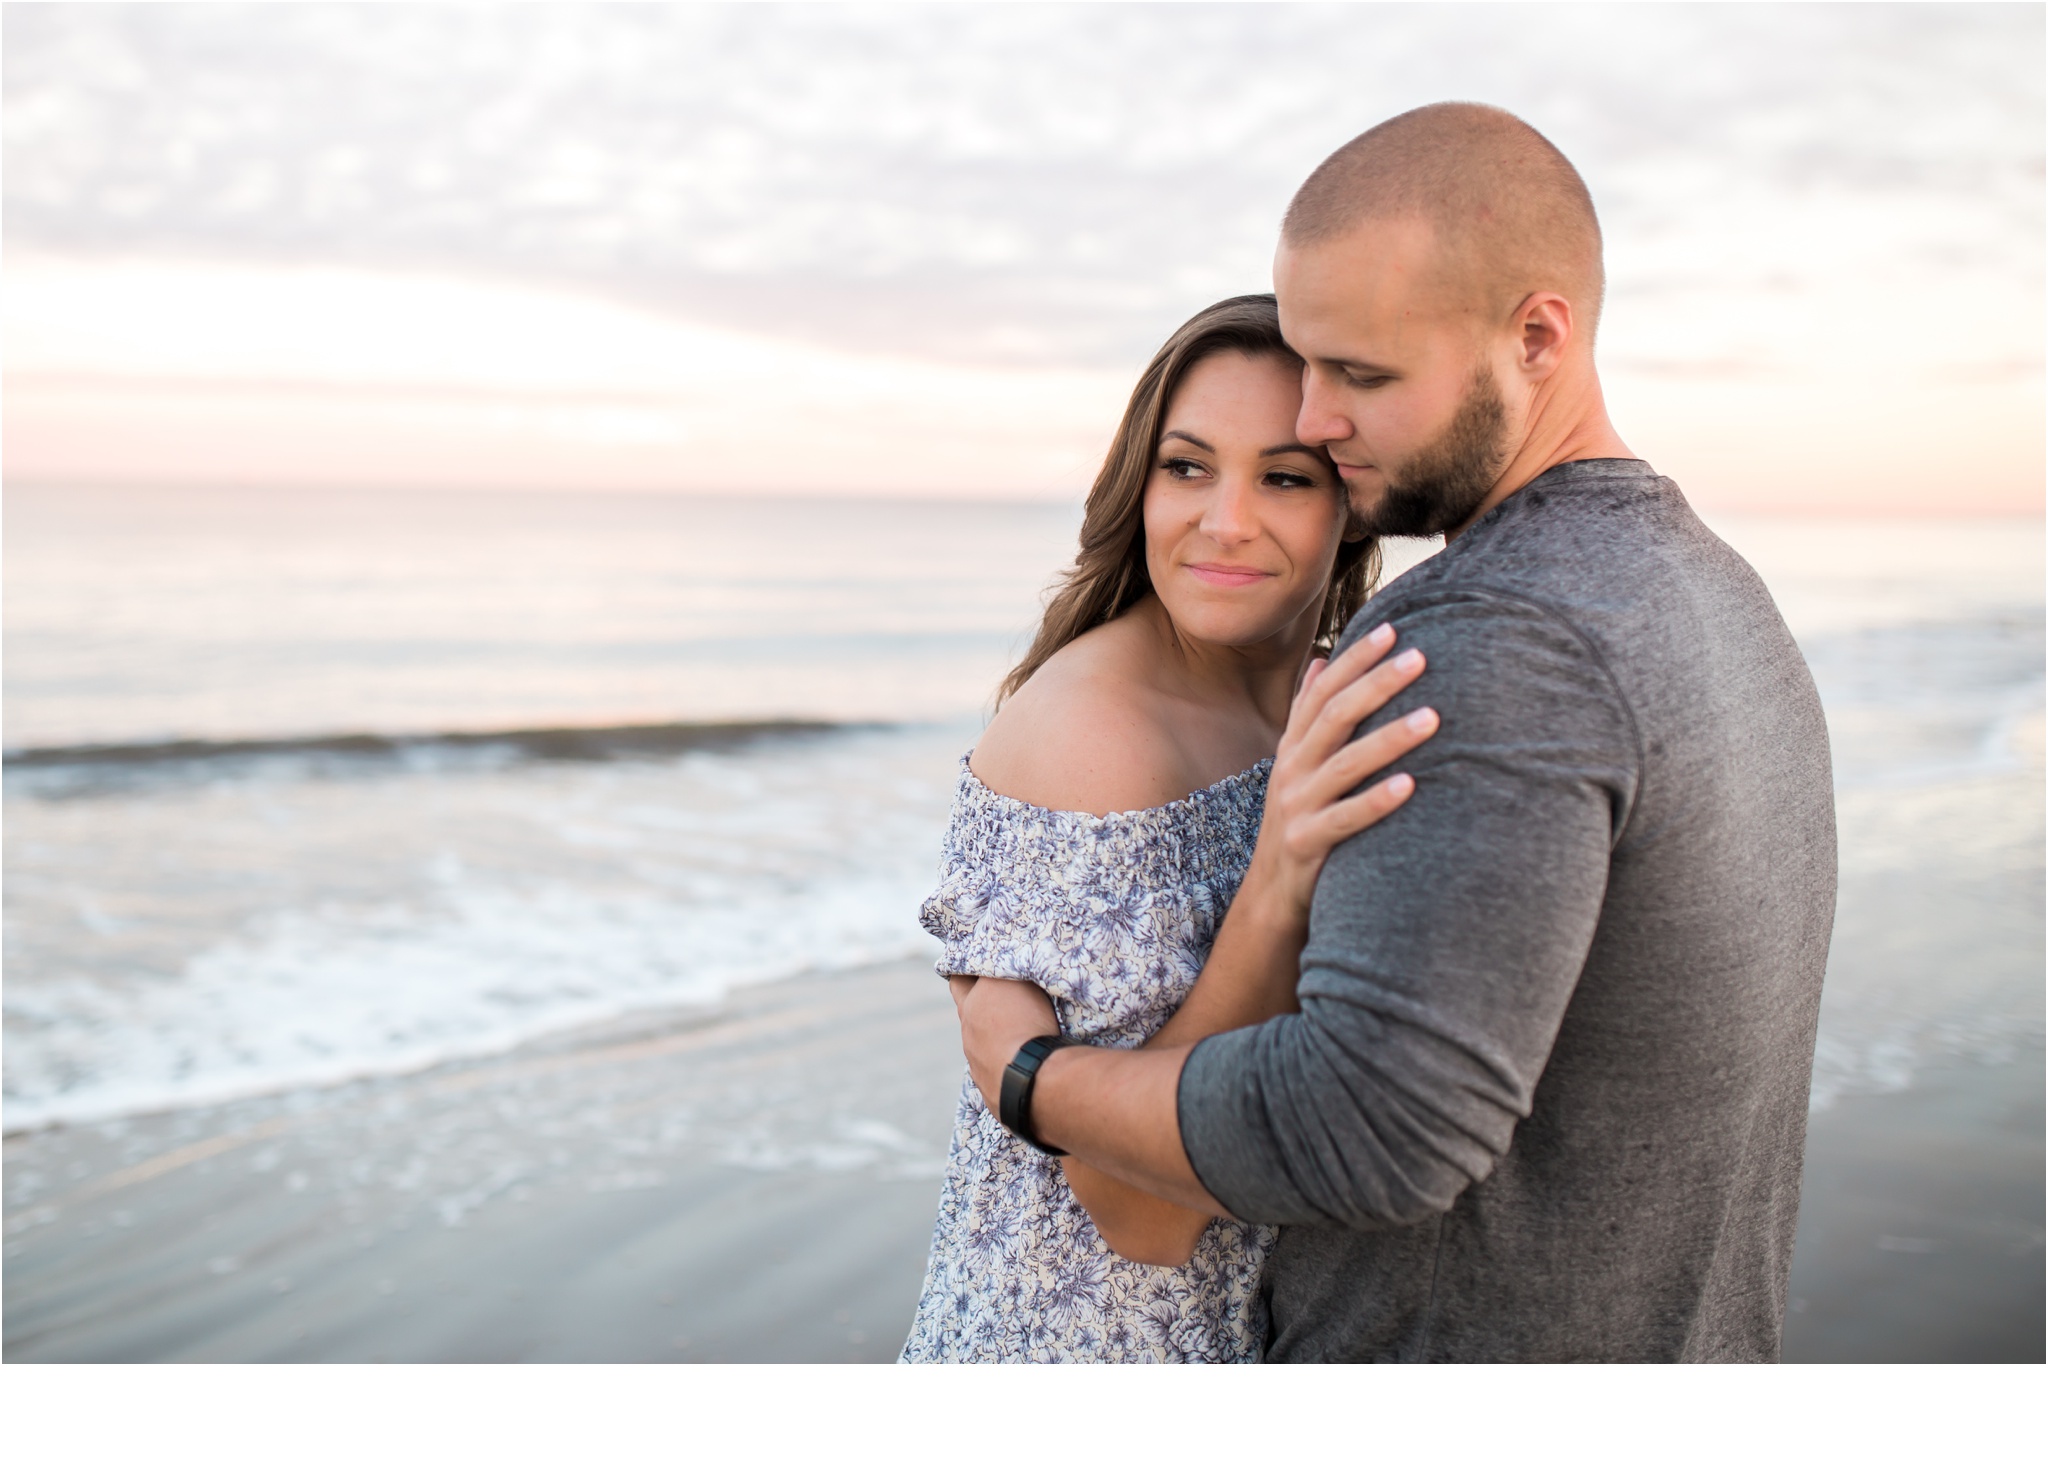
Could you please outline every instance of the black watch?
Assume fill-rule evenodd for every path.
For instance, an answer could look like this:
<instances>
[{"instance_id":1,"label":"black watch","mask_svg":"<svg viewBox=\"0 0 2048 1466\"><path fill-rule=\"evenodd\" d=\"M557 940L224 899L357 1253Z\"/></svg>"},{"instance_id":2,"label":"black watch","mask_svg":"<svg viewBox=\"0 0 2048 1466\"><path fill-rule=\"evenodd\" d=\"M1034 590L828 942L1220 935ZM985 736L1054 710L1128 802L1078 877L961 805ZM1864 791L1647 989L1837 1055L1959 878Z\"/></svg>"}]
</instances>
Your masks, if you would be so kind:
<instances>
[{"instance_id":1,"label":"black watch","mask_svg":"<svg viewBox=\"0 0 2048 1466\"><path fill-rule=\"evenodd\" d=\"M1056 1033L1032 1038L1023 1043L1002 1074L998 1118L1005 1127L1023 1141L1049 1156L1063 1156L1065 1152L1049 1145L1039 1139L1032 1124L1031 1103L1038 1071L1047 1057L1058 1048L1074 1045L1078 1041Z\"/></svg>"}]
</instances>

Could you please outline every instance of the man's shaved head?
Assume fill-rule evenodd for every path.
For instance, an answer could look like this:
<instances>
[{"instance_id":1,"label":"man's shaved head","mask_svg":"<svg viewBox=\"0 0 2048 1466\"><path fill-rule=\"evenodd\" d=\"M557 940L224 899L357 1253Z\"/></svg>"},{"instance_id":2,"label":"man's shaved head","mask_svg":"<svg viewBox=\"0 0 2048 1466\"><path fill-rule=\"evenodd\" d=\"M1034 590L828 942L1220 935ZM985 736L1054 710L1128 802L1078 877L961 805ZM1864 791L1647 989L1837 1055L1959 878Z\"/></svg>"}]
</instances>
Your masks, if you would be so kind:
<instances>
[{"instance_id":1,"label":"man's shaved head","mask_svg":"<svg viewBox=\"0 0 2048 1466\"><path fill-rule=\"evenodd\" d=\"M1401 114L1356 137L1324 161L1299 189L1284 219L1283 242L1298 249L1341 238L1366 221L1418 218L1431 227L1448 281L1472 308L1504 315L1534 291L1553 290L1571 302L1587 343L1592 340L1604 288L1600 229L1589 192L1571 162L1540 133L1508 112L1484 105L1452 102L1430 105Z\"/></svg>"}]
</instances>

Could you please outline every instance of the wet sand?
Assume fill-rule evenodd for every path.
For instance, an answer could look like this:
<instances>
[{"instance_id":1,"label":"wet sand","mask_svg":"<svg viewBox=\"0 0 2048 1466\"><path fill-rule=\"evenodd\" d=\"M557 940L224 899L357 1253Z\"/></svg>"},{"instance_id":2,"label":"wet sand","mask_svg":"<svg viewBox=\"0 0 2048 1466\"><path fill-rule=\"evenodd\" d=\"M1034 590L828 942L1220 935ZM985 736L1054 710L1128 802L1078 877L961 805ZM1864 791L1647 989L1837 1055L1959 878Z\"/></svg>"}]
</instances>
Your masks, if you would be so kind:
<instances>
[{"instance_id":1,"label":"wet sand","mask_svg":"<svg viewBox=\"0 0 2048 1466\"><path fill-rule=\"evenodd\" d=\"M1822 1047L1862 1051L1861 1084L1829 1097L1843 1067L1822 1058L1822 1104L1810 1117L1800 1221L1791 1279L1783 1357L1804 1362L2041 1362L2044 1358L2044 1127L2043 998L2044 908L2042 726L2036 714L2015 740L2024 762L2015 771L1948 787L1876 786L1841 793L1842 877L1822 1015Z\"/></svg>"},{"instance_id":2,"label":"wet sand","mask_svg":"<svg viewBox=\"0 0 2048 1466\"><path fill-rule=\"evenodd\" d=\"M926 964L904 963L744 991L721 1008L419 1076L131 1121L15 1136L7 1141L6 1359L93 1361L886 1361L905 1337L919 1284L960 1071L951 1004Z\"/></svg>"},{"instance_id":3,"label":"wet sand","mask_svg":"<svg viewBox=\"0 0 2048 1466\"><path fill-rule=\"evenodd\" d=\"M755 989L719 1010L420 1076L101 1126L18 1135L7 1142L6 1357L7 1361L887 1361L902 1342L919 1285L958 1070L950 1004L920 963ZM1945 1069L1896 1094L1845 1096L1814 1117L1786 1343L1787 1361L2040 1361L2043 1332L2041 1049L2006 1064Z\"/></svg>"},{"instance_id":4,"label":"wet sand","mask_svg":"<svg viewBox=\"0 0 2048 1466\"><path fill-rule=\"evenodd\" d=\"M1959 1066L1923 1074L1910 1091L1844 1097L1811 1121L1803 1199L1784 1344L1786 1362L2037 1363L2044 1359L2042 1051L2037 1047L2016 1062L1991 1067Z\"/></svg>"}]
</instances>

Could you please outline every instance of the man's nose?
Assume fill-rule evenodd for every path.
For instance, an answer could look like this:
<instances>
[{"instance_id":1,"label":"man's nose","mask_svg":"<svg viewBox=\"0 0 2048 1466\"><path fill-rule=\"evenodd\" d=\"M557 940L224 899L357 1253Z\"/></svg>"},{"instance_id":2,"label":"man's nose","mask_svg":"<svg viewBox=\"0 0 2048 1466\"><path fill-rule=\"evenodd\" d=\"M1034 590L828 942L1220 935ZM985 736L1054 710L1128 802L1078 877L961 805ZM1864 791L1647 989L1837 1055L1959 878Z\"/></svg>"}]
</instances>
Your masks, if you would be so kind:
<instances>
[{"instance_id":1,"label":"man's nose","mask_svg":"<svg viewBox=\"0 0 2048 1466\"><path fill-rule=\"evenodd\" d=\"M1303 373L1302 404L1297 418L1296 437L1304 444L1315 446L1341 441L1353 435L1353 426L1340 409L1335 394L1319 373L1305 367Z\"/></svg>"}]
</instances>

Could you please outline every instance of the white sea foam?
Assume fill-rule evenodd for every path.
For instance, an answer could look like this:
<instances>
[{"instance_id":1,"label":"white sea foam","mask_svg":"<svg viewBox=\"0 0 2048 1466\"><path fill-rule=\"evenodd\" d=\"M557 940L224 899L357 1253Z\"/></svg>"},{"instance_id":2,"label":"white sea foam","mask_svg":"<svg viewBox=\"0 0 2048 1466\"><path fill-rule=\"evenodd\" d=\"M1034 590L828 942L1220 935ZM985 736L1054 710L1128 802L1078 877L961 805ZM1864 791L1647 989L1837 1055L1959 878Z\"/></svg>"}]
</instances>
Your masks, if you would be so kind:
<instances>
[{"instance_id":1,"label":"white sea foam","mask_svg":"<svg viewBox=\"0 0 2048 1466\"><path fill-rule=\"evenodd\" d=\"M351 779L244 778L72 799L17 798L17 945L28 969L9 984L6 1125L14 1130L416 1070L640 1011L713 1003L738 986L932 953L915 913L928 889L963 729L821 737L677 760L591 767L535 764L428 773L399 766ZM208 831L189 864L145 859L88 869L113 835L138 845L196 825Z\"/></svg>"},{"instance_id":2,"label":"white sea foam","mask_svg":"<svg viewBox=\"0 0 2048 1466\"><path fill-rule=\"evenodd\" d=\"M8 1129L210 1102L275 1090L411 1071L506 1049L543 1035L648 1009L713 1002L740 985L930 953L935 947L911 919L928 883L898 872L802 884L786 891L741 893L710 905L552 885L524 891L463 881L435 905L284 912L195 956L171 982L132 993L77 984L26 998L13 1009L47 1035L9 1063ZM67 1088L57 1076L92 1075Z\"/></svg>"}]
</instances>

